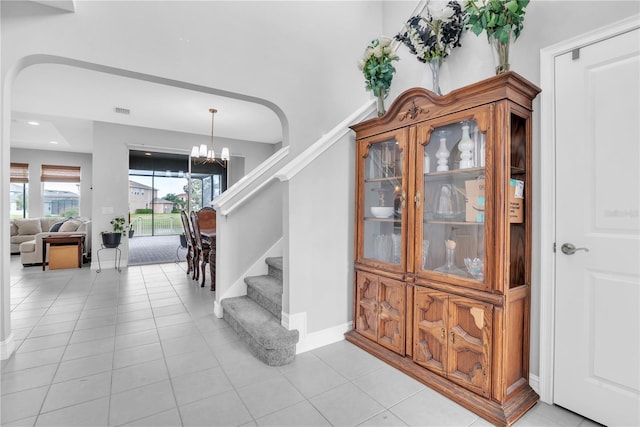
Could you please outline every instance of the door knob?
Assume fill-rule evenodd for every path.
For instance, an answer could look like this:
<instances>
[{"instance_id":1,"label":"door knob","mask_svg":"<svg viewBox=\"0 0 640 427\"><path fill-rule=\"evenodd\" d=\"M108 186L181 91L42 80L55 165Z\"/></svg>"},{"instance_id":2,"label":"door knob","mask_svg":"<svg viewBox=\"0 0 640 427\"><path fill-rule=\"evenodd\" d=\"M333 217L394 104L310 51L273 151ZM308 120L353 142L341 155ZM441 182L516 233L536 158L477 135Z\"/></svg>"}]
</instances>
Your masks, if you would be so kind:
<instances>
[{"instance_id":1,"label":"door knob","mask_svg":"<svg viewBox=\"0 0 640 427\"><path fill-rule=\"evenodd\" d=\"M564 254L571 255L578 251L583 250L586 252L589 252L589 249L584 247L580 248L576 248L573 244L569 243L566 243L561 246L561 250Z\"/></svg>"}]
</instances>

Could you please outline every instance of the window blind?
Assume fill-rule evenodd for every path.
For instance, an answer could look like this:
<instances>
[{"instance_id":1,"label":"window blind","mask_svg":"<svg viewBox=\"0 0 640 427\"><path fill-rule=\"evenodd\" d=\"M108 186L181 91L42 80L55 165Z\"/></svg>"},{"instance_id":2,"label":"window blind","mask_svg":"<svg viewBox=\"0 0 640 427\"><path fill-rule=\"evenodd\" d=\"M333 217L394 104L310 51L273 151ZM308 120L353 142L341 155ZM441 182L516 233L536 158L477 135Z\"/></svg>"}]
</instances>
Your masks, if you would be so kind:
<instances>
[{"instance_id":1,"label":"window blind","mask_svg":"<svg viewBox=\"0 0 640 427\"><path fill-rule=\"evenodd\" d=\"M80 166L70 166L48 165L42 165L41 182L80 182Z\"/></svg>"},{"instance_id":2,"label":"window blind","mask_svg":"<svg viewBox=\"0 0 640 427\"><path fill-rule=\"evenodd\" d=\"M29 165L25 163L10 163L10 183L29 183Z\"/></svg>"}]
</instances>

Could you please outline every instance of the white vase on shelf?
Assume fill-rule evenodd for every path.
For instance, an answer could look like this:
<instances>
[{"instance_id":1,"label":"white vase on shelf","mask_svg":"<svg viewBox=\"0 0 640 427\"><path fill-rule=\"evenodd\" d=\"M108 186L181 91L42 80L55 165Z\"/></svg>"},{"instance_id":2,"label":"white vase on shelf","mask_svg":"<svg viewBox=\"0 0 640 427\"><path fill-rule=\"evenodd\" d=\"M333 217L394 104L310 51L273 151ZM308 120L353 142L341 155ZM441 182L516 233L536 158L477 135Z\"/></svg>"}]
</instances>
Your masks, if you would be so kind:
<instances>
[{"instance_id":1,"label":"white vase on shelf","mask_svg":"<svg viewBox=\"0 0 640 427\"><path fill-rule=\"evenodd\" d=\"M458 144L458 148L460 152L460 169L465 169L474 167L474 153L473 155L474 144L470 137L469 130L469 126L468 122L463 122L462 127L462 136Z\"/></svg>"},{"instance_id":2,"label":"white vase on shelf","mask_svg":"<svg viewBox=\"0 0 640 427\"><path fill-rule=\"evenodd\" d=\"M440 172L449 170L448 163L450 152L446 146L446 142L447 142L445 137L440 137L440 145L436 153L437 163L437 171Z\"/></svg>"}]
</instances>

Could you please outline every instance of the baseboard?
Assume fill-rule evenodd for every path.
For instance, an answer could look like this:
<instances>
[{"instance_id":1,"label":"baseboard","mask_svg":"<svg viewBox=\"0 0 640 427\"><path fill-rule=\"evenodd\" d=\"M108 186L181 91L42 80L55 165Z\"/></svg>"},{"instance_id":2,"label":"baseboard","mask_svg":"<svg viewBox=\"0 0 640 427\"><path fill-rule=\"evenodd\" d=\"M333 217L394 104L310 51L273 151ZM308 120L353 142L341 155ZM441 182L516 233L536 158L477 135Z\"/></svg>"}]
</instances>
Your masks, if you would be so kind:
<instances>
[{"instance_id":1,"label":"baseboard","mask_svg":"<svg viewBox=\"0 0 640 427\"><path fill-rule=\"evenodd\" d=\"M214 301L214 315L218 318L223 318L223 309L221 305L218 301Z\"/></svg>"},{"instance_id":2,"label":"baseboard","mask_svg":"<svg viewBox=\"0 0 640 427\"><path fill-rule=\"evenodd\" d=\"M307 326L307 312L298 313L291 315L287 313L281 312L281 324L285 329L290 330L295 329L299 331L299 342L306 338Z\"/></svg>"},{"instance_id":3,"label":"baseboard","mask_svg":"<svg viewBox=\"0 0 640 427\"><path fill-rule=\"evenodd\" d=\"M0 341L0 360L4 360L8 359L12 355L15 350L15 342L12 334L10 334L4 341Z\"/></svg>"},{"instance_id":4,"label":"baseboard","mask_svg":"<svg viewBox=\"0 0 640 427\"><path fill-rule=\"evenodd\" d=\"M307 332L307 313L300 313L293 315L287 315L283 312L282 323L284 327L290 330L297 329L300 335L299 341L296 347L296 354L303 353L321 347L343 340L346 332L352 329L352 321L319 331L311 333Z\"/></svg>"},{"instance_id":5,"label":"baseboard","mask_svg":"<svg viewBox=\"0 0 640 427\"><path fill-rule=\"evenodd\" d=\"M538 376L533 374L530 374L529 377L529 383L532 389L539 395L539 384L540 380Z\"/></svg>"}]
</instances>

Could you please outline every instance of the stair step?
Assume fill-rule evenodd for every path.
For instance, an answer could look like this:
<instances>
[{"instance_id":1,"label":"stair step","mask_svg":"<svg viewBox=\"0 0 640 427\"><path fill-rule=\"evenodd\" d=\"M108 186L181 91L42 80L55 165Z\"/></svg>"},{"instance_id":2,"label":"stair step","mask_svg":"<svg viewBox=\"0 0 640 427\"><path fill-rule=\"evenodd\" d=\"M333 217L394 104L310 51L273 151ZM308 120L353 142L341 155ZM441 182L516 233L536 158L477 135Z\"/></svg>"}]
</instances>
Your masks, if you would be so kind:
<instances>
[{"instance_id":1,"label":"stair step","mask_svg":"<svg viewBox=\"0 0 640 427\"><path fill-rule=\"evenodd\" d=\"M266 275L256 276L246 277L244 280L247 285L247 296L252 299L275 316L276 318L281 319L282 307L282 297L283 289L282 282L272 276Z\"/></svg>"},{"instance_id":2,"label":"stair step","mask_svg":"<svg viewBox=\"0 0 640 427\"><path fill-rule=\"evenodd\" d=\"M246 296L223 299L221 303L223 308L224 318L229 324L249 345L254 355L270 366L280 366L290 363L295 358L295 350L299 337L298 330L289 331L280 325L279 321L267 310Z\"/></svg>"},{"instance_id":3,"label":"stair step","mask_svg":"<svg viewBox=\"0 0 640 427\"><path fill-rule=\"evenodd\" d=\"M265 263L267 263L268 267L268 274L273 277L281 281L282 281L283 259L283 257L269 257L265 259Z\"/></svg>"}]
</instances>

